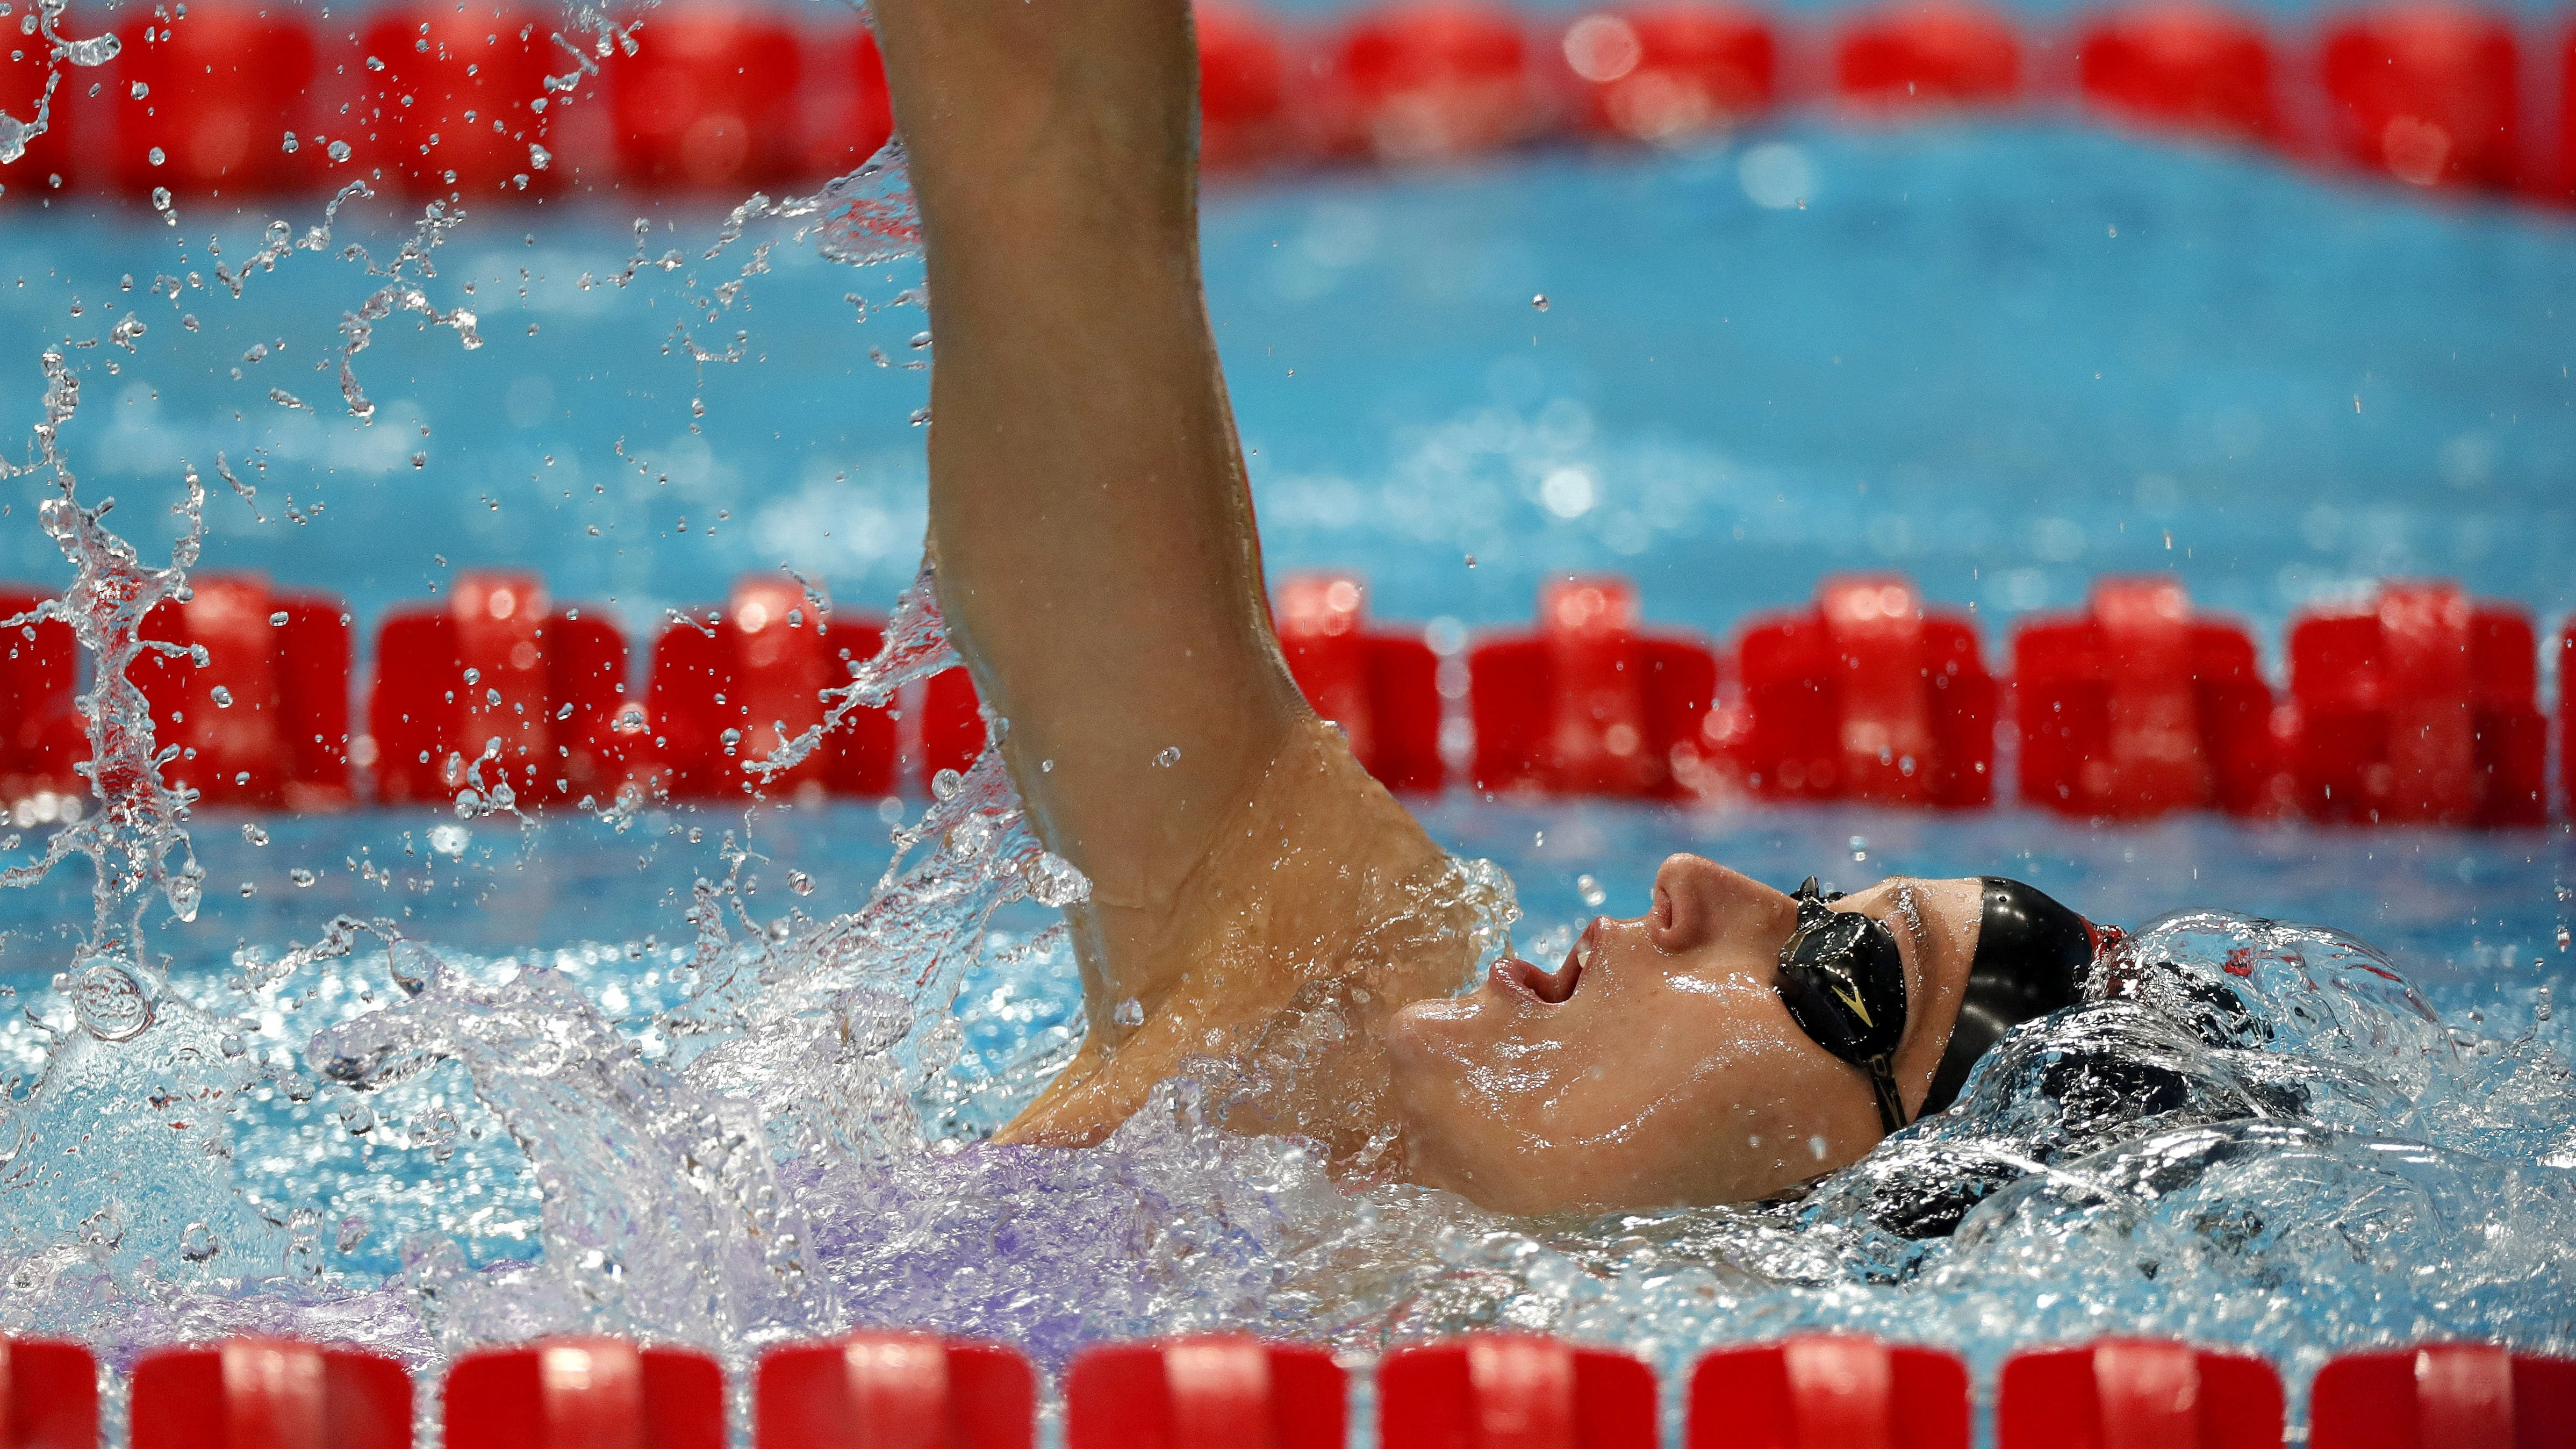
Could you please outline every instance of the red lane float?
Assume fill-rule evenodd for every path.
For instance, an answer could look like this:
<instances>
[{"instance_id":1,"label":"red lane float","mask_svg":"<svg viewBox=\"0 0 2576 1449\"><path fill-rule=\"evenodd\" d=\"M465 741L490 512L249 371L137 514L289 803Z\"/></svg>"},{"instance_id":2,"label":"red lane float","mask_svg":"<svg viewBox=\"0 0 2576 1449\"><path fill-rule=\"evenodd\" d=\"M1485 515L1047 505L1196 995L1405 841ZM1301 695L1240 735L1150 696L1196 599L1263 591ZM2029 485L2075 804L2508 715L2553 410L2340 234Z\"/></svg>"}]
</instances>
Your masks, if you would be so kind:
<instances>
[{"instance_id":1,"label":"red lane float","mask_svg":"<svg viewBox=\"0 0 2576 1449\"><path fill-rule=\"evenodd\" d=\"M544 147L547 128L545 81L556 58L550 34L557 22L540 13L509 8L406 5L382 13L363 30L347 79L357 79L369 140L356 148L412 197L506 193L550 194L560 189L563 174L551 163L539 167L531 146ZM325 115L319 123L327 137L338 117Z\"/></svg>"},{"instance_id":2,"label":"red lane float","mask_svg":"<svg viewBox=\"0 0 2576 1449\"><path fill-rule=\"evenodd\" d=\"M903 1333L862 1333L829 1342L782 1347L765 1354L757 1371L754 1415L755 1449L1034 1449L1036 1393L1035 1374L1024 1357L1002 1345Z\"/></svg>"},{"instance_id":3,"label":"red lane float","mask_svg":"<svg viewBox=\"0 0 2576 1449\"><path fill-rule=\"evenodd\" d=\"M2369 10L2329 29L2324 38L2321 68L2337 147L2350 161L2418 186L2461 185L2501 188L2513 185L2518 173L2518 50L2510 25L2500 16L2445 3L2403 3Z\"/></svg>"},{"instance_id":4,"label":"red lane float","mask_svg":"<svg viewBox=\"0 0 2576 1449\"><path fill-rule=\"evenodd\" d=\"M2557 147L2558 167L2556 175L2555 198L2562 203L2576 201L2576 25L2571 25L2562 47L2562 57L2558 72L2560 107Z\"/></svg>"},{"instance_id":5,"label":"red lane float","mask_svg":"<svg viewBox=\"0 0 2576 1449\"><path fill-rule=\"evenodd\" d=\"M1756 618L1742 632L1737 654L1743 693L1740 718L1728 722L1728 752L1749 793L1773 800L1849 800L1950 809L1982 808L1992 800L1996 685L1982 662L1974 623L1964 614L1926 608L1912 582L1896 576L1845 576L1826 579L1811 610Z\"/></svg>"},{"instance_id":6,"label":"red lane float","mask_svg":"<svg viewBox=\"0 0 2576 1449\"><path fill-rule=\"evenodd\" d=\"M637 52L616 58L605 67L619 174L630 185L682 190L738 193L790 180L799 173L801 36L797 28L753 10L704 6L655 12L635 34Z\"/></svg>"},{"instance_id":7,"label":"red lane float","mask_svg":"<svg viewBox=\"0 0 2576 1449\"><path fill-rule=\"evenodd\" d=\"M1688 1449L1727 1449L1757 1444L1785 1449L1835 1449L1864 1445L1896 1449L1967 1449L1972 1442L1969 1370L1958 1356L1938 1349L1889 1345L1872 1338L1836 1335L1801 1335L1778 1343L1712 1352L1700 1360L1690 1379Z\"/></svg>"},{"instance_id":8,"label":"red lane float","mask_svg":"<svg viewBox=\"0 0 2576 1449\"><path fill-rule=\"evenodd\" d=\"M463 1355L449 1371L444 1390L445 1449L726 1449L725 1377L715 1358L693 1349L643 1348L621 1339L573 1337Z\"/></svg>"},{"instance_id":9,"label":"red lane float","mask_svg":"<svg viewBox=\"0 0 2576 1449\"><path fill-rule=\"evenodd\" d=\"M1434 1449L1655 1449L1658 1434L1656 1382L1647 1364L1623 1352L1581 1347L1534 1335L1493 1333L1398 1350L1385 1356L1378 1373L1379 1444Z\"/></svg>"},{"instance_id":10,"label":"red lane float","mask_svg":"<svg viewBox=\"0 0 2576 1449\"><path fill-rule=\"evenodd\" d=\"M162 1350L145 1355L134 1367L130 1404L130 1449L410 1449L412 1442L412 1385L406 1369L395 1359L368 1352L279 1339L235 1338L210 1346Z\"/></svg>"},{"instance_id":11,"label":"red lane float","mask_svg":"<svg viewBox=\"0 0 2576 1449\"><path fill-rule=\"evenodd\" d=\"M2576 614L2572 614L2563 624L2556 642L2558 665L2558 736L2560 744L2560 780L2564 813L2571 818L2576 818L2576 762L2576 733Z\"/></svg>"},{"instance_id":12,"label":"red lane float","mask_svg":"<svg viewBox=\"0 0 2576 1449\"><path fill-rule=\"evenodd\" d=\"M1575 85L1577 123L1589 132L1651 142L1676 140L1742 123L1770 108L1777 92L1778 47L1770 20L1757 12L1728 6L1682 3L1586 14L1565 29L1560 48Z\"/></svg>"},{"instance_id":13,"label":"red lane float","mask_svg":"<svg viewBox=\"0 0 2576 1449\"><path fill-rule=\"evenodd\" d=\"M2015 99L2021 90L2023 63L2020 40L2011 22L1996 13L1958 0L1932 0L1926 4L1883 11L1860 19L1845 30L1836 48L1835 83L1838 95L1851 108L1895 114L1921 109L2003 104Z\"/></svg>"},{"instance_id":14,"label":"red lane float","mask_svg":"<svg viewBox=\"0 0 2576 1449\"><path fill-rule=\"evenodd\" d=\"M21 828L54 819L64 796L77 801L88 789L74 766L88 755L85 731L74 701L79 665L77 642L69 624L49 619L0 632L0 807L9 807L11 823ZM0 619L14 618L34 609L52 596L20 585L0 585Z\"/></svg>"},{"instance_id":15,"label":"red lane float","mask_svg":"<svg viewBox=\"0 0 2576 1449\"><path fill-rule=\"evenodd\" d=\"M72 1343L0 1336L0 1449L95 1449L99 1441L96 1363L87 1349Z\"/></svg>"},{"instance_id":16,"label":"red lane float","mask_svg":"<svg viewBox=\"0 0 2576 1449\"><path fill-rule=\"evenodd\" d=\"M818 178L842 175L857 168L882 148L892 133L891 101L880 48L873 31L864 23L835 26L805 40L806 146L800 174Z\"/></svg>"},{"instance_id":17,"label":"red lane float","mask_svg":"<svg viewBox=\"0 0 2576 1449\"><path fill-rule=\"evenodd\" d=\"M1334 39L1320 68L1316 115L1323 149L1336 154L1368 154L1390 162L1426 162L1489 150L1534 136L1552 119L1534 79L1528 40L1516 13L1466 0L1431 0L1365 15Z\"/></svg>"},{"instance_id":18,"label":"red lane float","mask_svg":"<svg viewBox=\"0 0 2576 1449\"><path fill-rule=\"evenodd\" d=\"M1310 1346L1270 1344L1245 1336L1206 1335L1088 1349L1071 1361L1065 1380L1065 1446L1075 1449L1343 1449L1346 1426L1344 1375L1328 1351Z\"/></svg>"},{"instance_id":19,"label":"red lane float","mask_svg":"<svg viewBox=\"0 0 2576 1449\"><path fill-rule=\"evenodd\" d=\"M1199 58L1200 152L1203 169L1234 170L1274 159L1290 148L1296 138L1288 107L1291 51L1277 23L1256 10L1230 4L1196 6L1194 20Z\"/></svg>"},{"instance_id":20,"label":"red lane float","mask_svg":"<svg viewBox=\"0 0 2576 1449\"><path fill-rule=\"evenodd\" d=\"M2020 797L2029 804L2084 818L2146 818L2180 809L2214 809L2240 816L2269 816L2288 806L2290 793L2270 734L2273 703L2250 632L2233 621L2197 618L2178 580L2160 575L2097 580L2085 614L2033 616L2015 625L2013 644Z\"/></svg>"},{"instance_id":21,"label":"red lane float","mask_svg":"<svg viewBox=\"0 0 2576 1449\"><path fill-rule=\"evenodd\" d=\"M2375 598L2360 607L2304 611L2291 625L2289 648L2295 716L2289 747L2302 807L2315 820L2366 824L2411 822L2497 827L2545 822L2546 721L2537 709L2535 633L2526 615L2512 606L2474 602L2453 582L2384 583Z\"/></svg>"},{"instance_id":22,"label":"red lane float","mask_svg":"<svg viewBox=\"0 0 2576 1449\"><path fill-rule=\"evenodd\" d=\"M1470 704L1475 730L1474 787L1484 792L1672 798L1704 790L1713 744L1707 728L1720 668L1713 648L1695 636L1650 633L1642 629L1635 586L1622 578L1578 577L1551 582L1542 589L1535 632L1488 637L1470 650Z\"/></svg>"},{"instance_id":23,"label":"red lane float","mask_svg":"<svg viewBox=\"0 0 2576 1449\"><path fill-rule=\"evenodd\" d=\"M2087 103L2120 120L2143 126L2248 140L2275 139L2281 134L2271 41L2259 24L2247 17L2193 0L2159 0L2101 19L2083 33L2078 45L2080 86Z\"/></svg>"},{"instance_id":24,"label":"red lane float","mask_svg":"<svg viewBox=\"0 0 2576 1449\"><path fill-rule=\"evenodd\" d=\"M2328 1362L2315 1378L2311 1393L2309 1446L2313 1449L2569 1449L2576 1444L2576 1360L2517 1353L2495 1345L2453 1343L2403 1350L2348 1354Z\"/></svg>"},{"instance_id":25,"label":"red lane float","mask_svg":"<svg viewBox=\"0 0 2576 1449\"><path fill-rule=\"evenodd\" d=\"M2171 1341L2113 1338L2077 1347L2028 1351L2010 1357L2001 1369L1996 1416L1996 1449L2109 1449L2129 1445L2155 1445L2162 1449L2278 1449L2283 1442L2284 1398L2279 1378L2267 1361L2249 1354L2203 1350Z\"/></svg>"},{"instance_id":26,"label":"red lane float","mask_svg":"<svg viewBox=\"0 0 2576 1449\"><path fill-rule=\"evenodd\" d=\"M654 646L647 710L654 739L650 757L661 786L673 799L733 800L753 791L768 797L831 794L881 796L895 789L895 721L885 710L853 710L806 760L766 781L744 770L745 763L765 758L825 718L823 690L848 681L847 660L872 658L883 641L878 620L824 620L793 579L755 575L737 584L723 611L671 623Z\"/></svg>"},{"instance_id":27,"label":"red lane float","mask_svg":"<svg viewBox=\"0 0 2576 1449\"><path fill-rule=\"evenodd\" d=\"M1342 574L1291 577L1280 588L1274 620L1289 670L1316 714L1340 727L1359 763L1392 791L1435 795L1443 786L1445 771L1440 751L1441 703L1438 686L1438 657L1419 631L1371 629L1365 614L1365 585Z\"/></svg>"},{"instance_id":28,"label":"red lane float","mask_svg":"<svg viewBox=\"0 0 2576 1449\"><path fill-rule=\"evenodd\" d=\"M938 775L943 771L967 772L981 755L987 740L987 727L981 713L980 700L968 671L961 666L935 673L923 686L918 738L920 762L918 785L935 789Z\"/></svg>"},{"instance_id":29,"label":"red lane float","mask_svg":"<svg viewBox=\"0 0 2576 1449\"><path fill-rule=\"evenodd\" d=\"M411 605L389 612L379 630L363 762L373 764L377 799L386 804L450 801L479 779L484 790L505 783L519 804L612 799L625 780L631 747L644 730L643 714L626 696L627 645L614 624L576 609L554 611L535 574L474 570L456 576L448 605Z\"/></svg>"},{"instance_id":30,"label":"red lane float","mask_svg":"<svg viewBox=\"0 0 2576 1449\"><path fill-rule=\"evenodd\" d=\"M318 152L301 146L315 115L309 102L316 80L316 44L299 6L256 7L241 0L203 0L183 17L124 31L113 85L118 93L114 172L128 195L143 197L164 186L175 192L257 196L313 186L323 178ZM285 149L289 131L299 136L296 150Z\"/></svg>"},{"instance_id":31,"label":"red lane float","mask_svg":"<svg viewBox=\"0 0 2576 1449\"><path fill-rule=\"evenodd\" d=\"M182 654L146 653L128 671L149 705L157 743L182 750L163 770L165 782L196 790L203 804L314 811L346 808L354 799L350 770L349 699L352 650L348 617L340 600L326 595L273 593L264 577L207 573L193 580L190 600L157 604L144 618L140 637L183 650ZM196 665L185 651L204 649L206 662Z\"/></svg>"}]
</instances>

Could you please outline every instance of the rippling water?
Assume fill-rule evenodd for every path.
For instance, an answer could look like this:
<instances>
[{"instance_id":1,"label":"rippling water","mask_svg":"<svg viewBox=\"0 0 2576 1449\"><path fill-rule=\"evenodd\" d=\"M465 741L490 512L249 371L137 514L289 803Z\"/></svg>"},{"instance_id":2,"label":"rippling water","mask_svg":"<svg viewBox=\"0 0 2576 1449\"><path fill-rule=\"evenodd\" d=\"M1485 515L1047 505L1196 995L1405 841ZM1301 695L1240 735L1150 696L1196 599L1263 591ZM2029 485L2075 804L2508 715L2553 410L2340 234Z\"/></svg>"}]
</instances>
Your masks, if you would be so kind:
<instances>
[{"instance_id":1,"label":"rippling water","mask_svg":"<svg viewBox=\"0 0 2576 1449\"><path fill-rule=\"evenodd\" d=\"M74 1332L123 1353L220 1328L271 1327L376 1342L426 1367L473 1342L593 1325L711 1344L730 1352L856 1323L924 1323L1023 1342L1050 1365L1089 1339L1191 1327L1238 1326L1358 1348L1478 1324L1537 1326L1630 1344L1674 1369L1702 1346L1827 1325L1955 1344L1987 1363L2012 1346L2117 1327L2252 1344L2301 1373L2343 1345L2465 1333L2565 1349L2576 1333L2576 1094L2567 1067L2566 835L2304 834L2195 823L2104 832L2019 814L1964 820L1838 812L1697 817L1631 808L1435 809L1443 836L1509 862L1529 893L1522 943L1568 933L1590 908L1635 912L1662 851L1699 848L1771 878L2013 870L2139 932L2085 1004L2009 1038L1955 1111L1918 1126L1792 1205L1515 1222L1400 1184L1335 1187L1294 1143L1223 1136L1202 1121L1226 1074L1176 1084L1103 1149L997 1149L974 1140L1029 1095L1080 1028L1068 953L997 863L1028 857L1000 798L967 788L941 811L990 828L925 840L929 868L848 918L887 855L875 812L646 813L624 829L579 819L432 832L428 816L297 822L264 845L206 830L211 905L152 1027L118 1044L79 1031L60 995L32 989L4 1041L20 1068L46 1074L8 1120L8 1326ZM278 931L281 893L306 921L333 910L389 924L294 954ZM2390 944L2208 909L2148 918L2197 901L2342 919ZM354 860L298 889L284 861Z\"/></svg>"}]
</instances>

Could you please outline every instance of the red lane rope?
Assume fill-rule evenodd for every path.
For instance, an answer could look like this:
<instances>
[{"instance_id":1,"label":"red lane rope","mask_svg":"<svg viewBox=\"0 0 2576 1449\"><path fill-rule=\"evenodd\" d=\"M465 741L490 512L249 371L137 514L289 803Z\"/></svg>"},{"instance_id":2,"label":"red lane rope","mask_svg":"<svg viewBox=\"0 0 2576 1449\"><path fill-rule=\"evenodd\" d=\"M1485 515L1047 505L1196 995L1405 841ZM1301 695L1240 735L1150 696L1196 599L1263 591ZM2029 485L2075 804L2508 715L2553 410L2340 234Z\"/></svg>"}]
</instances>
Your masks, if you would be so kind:
<instances>
[{"instance_id":1,"label":"red lane rope","mask_svg":"<svg viewBox=\"0 0 2576 1449\"><path fill-rule=\"evenodd\" d=\"M1393 791L1429 796L1459 785L1487 799L1617 798L1682 802L1867 803L1950 811L1988 808L2001 796L2081 819L2145 819L2181 810L2354 825L2542 826L2551 820L2541 651L2556 652L2561 750L2576 739L2576 615L2545 645L2527 610L2438 581L2387 581L2370 598L2300 611L2282 641L2286 688L2265 677L2258 642L2243 622L2199 612L2172 576L2103 577L2082 610L2017 618L1995 663L1973 612L1930 605L1902 575L1829 576L1807 606L1743 619L1728 641L1647 625L1631 580L1569 575L1543 587L1532 627L1465 633L1371 620L1357 577L1322 573L1286 579L1274 615L1290 670L1316 711L1342 728L1360 762ZM881 619L814 615L801 586L783 576L746 577L721 607L691 611L636 647L603 612L556 604L535 574L466 570L443 601L398 606L377 623L370 676L356 678L353 621L338 600L236 575L201 576L190 602L156 607L144 634L206 655L155 655L135 667L161 742L180 747L168 773L211 805L288 811L452 801L467 790L524 805L610 803L626 789L680 801L737 801L752 785L742 767L822 721L820 694L880 648ZM972 681L951 668L884 710L857 710L806 760L762 789L775 795L879 799L971 765L985 734ZM0 640L0 802L22 828L86 806L77 652L68 626L48 621ZM41 591L0 584L0 618L34 607ZM2576 819L2576 773L2562 757L2558 813Z\"/></svg>"},{"instance_id":2,"label":"red lane rope","mask_svg":"<svg viewBox=\"0 0 2576 1449\"><path fill-rule=\"evenodd\" d=\"M874 1329L842 1339L781 1346L765 1352L752 1378L755 1449L885 1449L885 1445L1033 1449L1038 1380L1028 1360L1006 1345ZM1086 1348L1064 1375L1064 1438L1070 1449L1152 1444L1334 1449L1348 1439L1350 1376L1323 1350L1236 1335L1206 1334ZM1652 1449L1659 1442L1656 1374L1636 1356L1533 1334L1485 1332L1393 1350L1374 1369L1379 1442L1512 1449ZM1958 1354L1855 1335L1803 1334L1703 1354L1687 1381L1686 1449L1760 1443L1969 1449L1974 1375ZM236 1338L145 1354L130 1377L132 1449L411 1449L416 1387L398 1361L370 1351L271 1338ZM564 1337L467 1353L449 1369L442 1388L444 1441L452 1449L593 1449L601 1444L718 1449L726 1442L726 1372L711 1354L604 1337ZM1992 1383L1998 1449L2043 1449L2068 1442L2280 1446L2288 1401L2278 1372L2263 1356L2151 1338L2112 1337L2012 1354ZM2317 1449L2463 1449L2563 1443L2576 1412L2576 1360L2455 1341L2339 1354L2318 1371L2308 1395L2309 1443ZM14 1449L98 1449L98 1366L79 1345L0 1337L0 1431Z\"/></svg>"},{"instance_id":3,"label":"red lane rope","mask_svg":"<svg viewBox=\"0 0 2576 1449\"><path fill-rule=\"evenodd\" d=\"M2314 31L2276 32L2259 19L2196 0L2146 0L2058 29L1962 0L1887 7L1812 26L1733 4L1658 1L1559 18L1465 0L1415 0L1306 29L1234 3L1200 8L1204 163L1215 174L1356 161L1419 166L1550 140L1675 144L1720 133L1794 105L1868 124L1944 113L2066 109L2136 130L2269 148L2307 163L2424 187L2567 202L2576 188L2576 34L2438 0L2406 0L2329 16ZM355 29L243 0L202 0L172 22L115 14L122 52L100 71L67 71L46 132L0 172L1 200L97 193L255 198L337 187L359 177L413 198L522 199L623 191L727 196L812 183L850 168L884 142L891 118L874 38L853 19L825 24L752 6L674 5L656 12L571 92L549 90L548 73L577 69L538 10L469 17L430 3L386 6ZM30 42L0 60L0 109L29 120L46 80L48 47ZM97 28L75 13L63 33Z\"/></svg>"}]
</instances>

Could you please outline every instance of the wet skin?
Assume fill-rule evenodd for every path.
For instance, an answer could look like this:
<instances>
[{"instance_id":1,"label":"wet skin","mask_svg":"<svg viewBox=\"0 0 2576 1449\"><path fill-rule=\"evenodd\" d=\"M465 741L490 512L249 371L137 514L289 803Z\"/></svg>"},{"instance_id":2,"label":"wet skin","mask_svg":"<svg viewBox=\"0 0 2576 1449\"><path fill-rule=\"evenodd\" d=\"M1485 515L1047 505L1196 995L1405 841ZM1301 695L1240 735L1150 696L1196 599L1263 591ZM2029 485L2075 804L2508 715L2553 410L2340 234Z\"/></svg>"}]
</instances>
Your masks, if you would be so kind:
<instances>
[{"instance_id":1,"label":"wet skin","mask_svg":"<svg viewBox=\"0 0 2576 1449\"><path fill-rule=\"evenodd\" d=\"M1007 727L1001 750L1039 838L1090 880L1090 898L1067 910L1090 1026L1079 1055L997 1138L1067 1148L1101 1142L1195 1054L1282 1061L1273 1097L1227 1114L1226 1125L1316 1141L1336 1168L1375 1173L1390 1126L1411 1175L1508 1212L1755 1198L1858 1157L1881 1135L1866 1077L1807 1040L1770 984L1795 909L1781 893L1691 856L1666 863L1647 917L1596 923L1571 964L1552 973L1515 961L1463 998L1448 995L1476 955L1472 916L1437 845L1306 706L1272 632L1250 494L1198 275L1194 42L1187 0L877 0L872 9L920 213L936 352L929 437L929 542L944 619L985 703ZM1844 903L1899 919L1913 1010L1896 1065L1910 1101L1919 1102L1948 1037L1979 914L1975 882L1898 883Z\"/></svg>"},{"instance_id":2,"label":"wet skin","mask_svg":"<svg viewBox=\"0 0 2576 1449\"><path fill-rule=\"evenodd\" d=\"M1409 1175L1503 1211L1523 1213L1753 1200L1857 1160L1883 1137L1865 1073L1822 1050L1793 1023L1774 986L1778 950L1795 925L1790 896L1699 856L1674 855L1658 870L1649 913L1630 920L1596 919L1556 970L1507 957L1476 990L1449 1000L1416 1002L1397 1013L1388 1033L1393 1113L1403 1128ZM1908 1023L1894 1065L1909 1112L1919 1109L1955 1020L1983 909L1979 882L1891 879L1834 905L1883 919L1894 928L1908 981Z\"/></svg>"}]
</instances>

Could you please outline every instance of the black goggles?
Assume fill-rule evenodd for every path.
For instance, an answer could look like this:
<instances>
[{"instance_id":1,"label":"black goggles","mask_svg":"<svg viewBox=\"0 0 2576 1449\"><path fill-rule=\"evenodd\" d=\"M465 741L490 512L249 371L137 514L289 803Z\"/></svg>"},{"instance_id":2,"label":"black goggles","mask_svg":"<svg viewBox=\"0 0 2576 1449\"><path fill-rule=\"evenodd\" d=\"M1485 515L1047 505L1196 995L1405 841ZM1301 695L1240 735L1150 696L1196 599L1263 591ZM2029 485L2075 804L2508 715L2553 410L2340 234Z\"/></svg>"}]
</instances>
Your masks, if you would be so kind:
<instances>
[{"instance_id":1,"label":"black goggles","mask_svg":"<svg viewBox=\"0 0 2576 1449\"><path fill-rule=\"evenodd\" d=\"M1903 963L1894 931L1881 919L1828 908L1842 893L1824 894L1812 875L1797 889L1797 925L1779 951L1777 988L1793 1019L1821 1048L1868 1073L1885 1132L1893 1133L1909 1123L1892 1069L1892 1058L1903 1038L1907 1017L1907 996Z\"/></svg>"}]
</instances>

